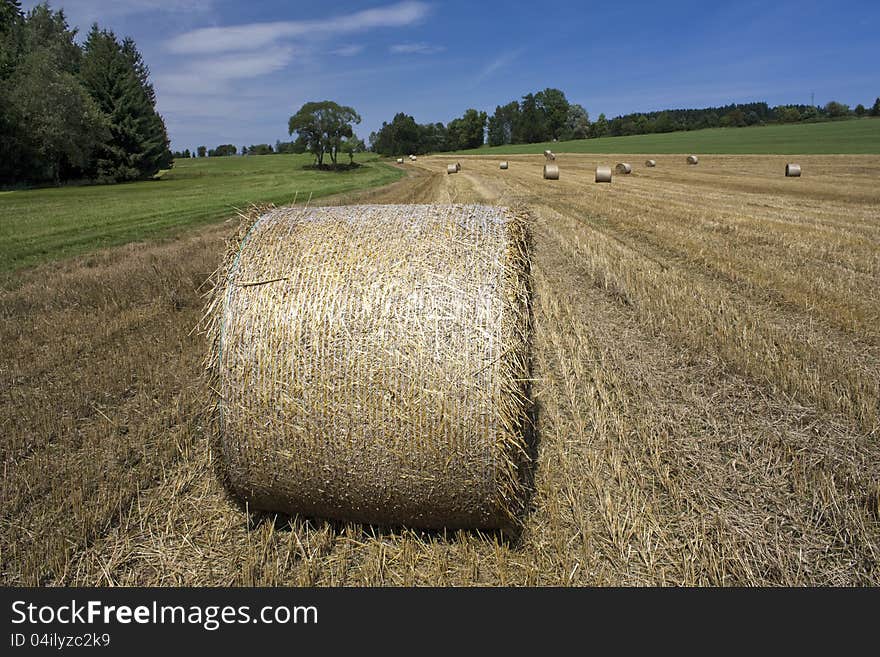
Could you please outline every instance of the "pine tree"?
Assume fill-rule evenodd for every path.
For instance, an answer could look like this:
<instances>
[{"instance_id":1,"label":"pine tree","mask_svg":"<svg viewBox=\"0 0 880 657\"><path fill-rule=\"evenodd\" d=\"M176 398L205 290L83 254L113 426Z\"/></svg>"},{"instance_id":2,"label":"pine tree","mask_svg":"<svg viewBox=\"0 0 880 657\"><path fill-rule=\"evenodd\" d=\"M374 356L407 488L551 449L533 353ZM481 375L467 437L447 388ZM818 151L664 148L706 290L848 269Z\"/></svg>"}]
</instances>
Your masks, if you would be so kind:
<instances>
[{"instance_id":1,"label":"pine tree","mask_svg":"<svg viewBox=\"0 0 880 657\"><path fill-rule=\"evenodd\" d=\"M120 181L141 179L153 176L161 169L169 167L172 160L165 123L155 109L155 94L149 80L149 72L133 42L128 40L121 44L111 31L100 29L94 24L86 41L80 75L84 85L109 120L110 137L98 150L93 173L96 178L103 181Z\"/></svg>"},{"instance_id":2,"label":"pine tree","mask_svg":"<svg viewBox=\"0 0 880 657\"><path fill-rule=\"evenodd\" d=\"M0 31L5 31L15 23L21 19L22 15L20 0L0 0Z\"/></svg>"}]
</instances>

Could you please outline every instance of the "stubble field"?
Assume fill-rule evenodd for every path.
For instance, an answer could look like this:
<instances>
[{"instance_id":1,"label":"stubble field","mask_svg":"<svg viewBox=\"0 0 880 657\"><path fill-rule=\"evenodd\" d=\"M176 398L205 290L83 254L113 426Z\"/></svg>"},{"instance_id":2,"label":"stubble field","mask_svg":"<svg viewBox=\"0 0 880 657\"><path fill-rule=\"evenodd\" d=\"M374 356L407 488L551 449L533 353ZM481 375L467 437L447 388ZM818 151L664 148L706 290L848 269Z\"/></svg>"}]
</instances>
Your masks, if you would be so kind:
<instances>
[{"instance_id":1,"label":"stubble field","mask_svg":"<svg viewBox=\"0 0 880 657\"><path fill-rule=\"evenodd\" d=\"M411 175L382 189L322 199L321 203L481 202L529 206L535 221L535 364L538 453L532 508L518 539L470 532L418 532L249 513L229 500L213 474L201 366L205 340L192 330L201 317L205 281L218 264L235 222L200 229L169 241L125 246L23 271L0 288L0 447L3 463L0 503L0 577L5 584L239 585L416 585L880 584L880 185L880 156L798 156L805 176L786 180L780 156L702 156L698 167L687 167L681 155L656 156L657 169L643 168L645 156L559 155L560 181L542 181L540 156L460 157L462 173L446 175L447 157L430 157L404 165ZM595 165L631 161L634 174L615 177L611 186L592 184Z\"/></svg>"}]
</instances>

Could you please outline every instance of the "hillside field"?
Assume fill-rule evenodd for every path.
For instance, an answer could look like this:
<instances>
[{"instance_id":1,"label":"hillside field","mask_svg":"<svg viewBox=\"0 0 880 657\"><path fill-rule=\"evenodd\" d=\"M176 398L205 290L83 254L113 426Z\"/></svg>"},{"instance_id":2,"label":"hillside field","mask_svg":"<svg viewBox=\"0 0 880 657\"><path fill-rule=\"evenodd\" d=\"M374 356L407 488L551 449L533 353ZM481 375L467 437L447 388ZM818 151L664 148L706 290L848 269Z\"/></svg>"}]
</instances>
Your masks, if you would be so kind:
<instances>
[{"instance_id":1,"label":"hillside field","mask_svg":"<svg viewBox=\"0 0 880 657\"><path fill-rule=\"evenodd\" d=\"M16 271L0 287L0 583L12 585L880 585L880 155L799 155L803 178L784 178L785 155L706 155L692 168L681 155L658 155L655 170L633 157L562 153L559 181L543 181L541 155L511 155L509 170L499 171L499 156L424 157L393 170L373 163L355 175L391 178L409 173L387 186L321 198L318 203L486 203L526 207L533 220L535 467L530 509L516 540L474 531L427 532L250 512L232 502L217 479L208 440L216 429L202 372L207 340L195 330L204 312L204 290L239 222L196 225L255 199L285 202L306 183L291 185L284 170L261 178L258 195L249 193L253 167L278 166L285 159L234 159L180 166L167 181L130 186L142 222L157 204L156 226L189 226L172 240L142 241ZM28 241L2 245L5 258L23 248L30 264L47 255L32 246L44 238L51 255L89 247L87 226L113 240L153 228L131 227L125 188L28 191L16 212L27 219ZM604 186L592 183L595 166L625 159L634 163L633 173ZM461 160L462 172L447 176L446 164ZM334 173L310 179L319 190ZM229 167L222 175L211 176L211 166ZM152 188L175 191L168 199Z\"/></svg>"},{"instance_id":2,"label":"hillside field","mask_svg":"<svg viewBox=\"0 0 880 657\"><path fill-rule=\"evenodd\" d=\"M306 168L314 159L309 155L267 155L261 156L206 158L179 160L156 180L115 185L75 186L0 192L0 275L19 268L148 238L168 235L229 216L251 204L263 203L286 204L298 197L302 200L385 184L399 178L403 173L370 155L357 156L356 161L365 165L350 171L322 172Z\"/></svg>"},{"instance_id":3,"label":"hillside field","mask_svg":"<svg viewBox=\"0 0 880 657\"><path fill-rule=\"evenodd\" d=\"M652 154L695 153L730 154L880 154L880 118L864 118L862 119L819 123L761 126L745 128L719 128L691 131L579 140L565 142L511 145L482 148L461 153L491 155L541 153L547 148L559 152L582 153Z\"/></svg>"}]
</instances>

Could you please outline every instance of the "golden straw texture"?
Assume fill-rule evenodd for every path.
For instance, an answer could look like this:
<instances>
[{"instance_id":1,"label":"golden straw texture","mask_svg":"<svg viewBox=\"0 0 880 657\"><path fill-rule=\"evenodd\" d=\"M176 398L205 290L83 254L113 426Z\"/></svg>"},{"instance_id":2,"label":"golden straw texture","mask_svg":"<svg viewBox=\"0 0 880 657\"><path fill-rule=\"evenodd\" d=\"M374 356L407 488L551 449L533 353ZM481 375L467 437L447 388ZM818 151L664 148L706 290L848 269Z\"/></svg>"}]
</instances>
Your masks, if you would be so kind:
<instances>
[{"instance_id":1,"label":"golden straw texture","mask_svg":"<svg viewBox=\"0 0 880 657\"><path fill-rule=\"evenodd\" d=\"M377 524L437 528L514 528L523 509L523 478L530 465L527 429L530 326L529 220L525 214L489 205L391 205L276 209L255 222L219 281L210 310L214 318L211 363L219 399L218 447L227 486L253 508Z\"/></svg>"},{"instance_id":2,"label":"golden straw texture","mask_svg":"<svg viewBox=\"0 0 880 657\"><path fill-rule=\"evenodd\" d=\"M544 164L543 171L543 178L551 180L559 180L559 169L558 165L552 163Z\"/></svg>"}]
</instances>

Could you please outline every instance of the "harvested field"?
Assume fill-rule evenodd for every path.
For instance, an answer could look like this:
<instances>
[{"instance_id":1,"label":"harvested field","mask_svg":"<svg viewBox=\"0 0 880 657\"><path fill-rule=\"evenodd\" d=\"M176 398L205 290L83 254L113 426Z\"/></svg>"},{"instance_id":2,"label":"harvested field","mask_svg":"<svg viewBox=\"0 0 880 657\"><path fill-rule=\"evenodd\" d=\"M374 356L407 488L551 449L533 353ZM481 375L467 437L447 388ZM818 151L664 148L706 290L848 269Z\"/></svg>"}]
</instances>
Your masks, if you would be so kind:
<instances>
[{"instance_id":1,"label":"harvested field","mask_svg":"<svg viewBox=\"0 0 880 657\"><path fill-rule=\"evenodd\" d=\"M213 471L200 373L204 339L192 332L202 312L202 284L220 262L231 225L208 227L162 244L132 245L19 273L0 288L0 447L4 466L0 502L0 576L5 584L308 585L508 584L879 585L880 576L880 156L799 156L803 177L784 178L785 157L701 155L699 166L687 166L684 155L651 155L659 166L616 177L612 185L593 185L595 166L619 160L613 155L565 155L565 176L551 186L541 180L542 154L418 159L405 178L383 188L323 200L322 204L472 202L527 205L535 218L534 297L534 386L538 455L530 513L517 540L472 531L420 532L244 512L227 498ZM461 158L462 174L448 177L445 167Z\"/></svg>"}]
</instances>

